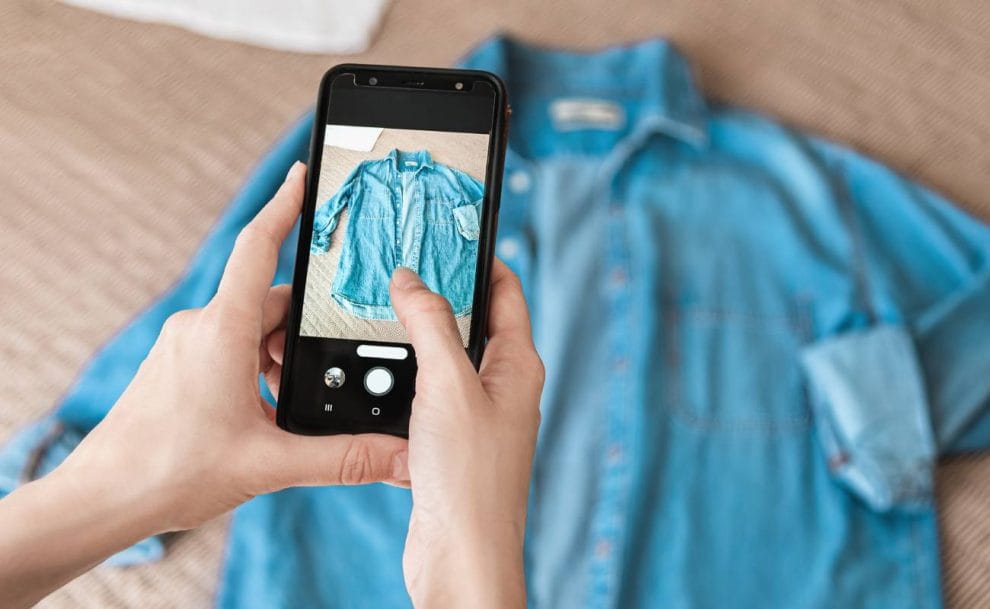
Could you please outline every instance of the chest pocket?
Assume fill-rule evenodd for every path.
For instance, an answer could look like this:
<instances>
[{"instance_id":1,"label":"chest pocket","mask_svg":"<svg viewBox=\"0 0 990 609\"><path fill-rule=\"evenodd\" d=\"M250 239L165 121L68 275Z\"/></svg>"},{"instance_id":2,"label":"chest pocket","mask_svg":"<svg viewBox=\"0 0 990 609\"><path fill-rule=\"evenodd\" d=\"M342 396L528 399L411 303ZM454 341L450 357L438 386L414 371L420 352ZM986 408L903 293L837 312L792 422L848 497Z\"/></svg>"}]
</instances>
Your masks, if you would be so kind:
<instances>
[{"instance_id":1,"label":"chest pocket","mask_svg":"<svg viewBox=\"0 0 990 609\"><path fill-rule=\"evenodd\" d=\"M381 222L394 219L394 213L392 209L393 192L378 180L366 180L355 194L355 199L350 206L352 220L364 222ZM359 213L354 213L354 209L360 209Z\"/></svg>"},{"instance_id":2,"label":"chest pocket","mask_svg":"<svg viewBox=\"0 0 990 609\"><path fill-rule=\"evenodd\" d=\"M430 197L426 197L424 203L424 219L427 224L442 226L454 223L453 210L456 204L452 200Z\"/></svg>"},{"instance_id":3,"label":"chest pocket","mask_svg":"<svg viewBox=\"0 0 990 609\"><path fill-rule=\"evenodd\" d=\"M699 308L676 309L665 314L664 365L668 374L665 397L672 414L685 425L710 432L767 435L805 431L813 421L804 390L799 359L800 349L810 338L810 317L807 306L801 305L790 314L777 316L741 313Z\"/></svg>"}]
</instances>

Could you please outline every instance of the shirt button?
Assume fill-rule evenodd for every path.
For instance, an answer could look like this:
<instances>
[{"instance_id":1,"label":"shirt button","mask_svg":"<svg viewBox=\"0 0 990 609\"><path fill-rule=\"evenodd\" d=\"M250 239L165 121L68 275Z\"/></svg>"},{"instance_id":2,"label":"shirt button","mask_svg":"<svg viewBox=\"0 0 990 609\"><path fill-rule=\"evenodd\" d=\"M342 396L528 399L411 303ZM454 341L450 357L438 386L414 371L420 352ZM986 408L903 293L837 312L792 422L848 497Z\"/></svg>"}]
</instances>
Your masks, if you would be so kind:
<instances>
[{"instance_id":1,"label":"shirt button","mask_svg":"<svg viewBox=\"0 0 990 609\"><path fill-rule=\"evenodd\" d=\"M520 245L517 239L509 237L499 240L497 247L497 252L500 258L507 259L513 258L519 253Z\"/></svg>"},{"instance_id":2,"label":"shirt button","mask_svg":"<svg viewBox=\"0 0 990 609\"><path fill-rule=\"evenodd\" d=\"M531 180L528 173L522 170L516 170L509 177L508 185L511 192L517 194L521 194L529 190Z\"/></svg>"},{"instance_id":3,"label":"shirt button","mask_svg":"<svg viewBox=\"0 0 990 609\"><path fill-rule=\"evenodd\" d=\"M609 463L614 464L620 460L622 456L622 449L619 445L613 444L608 448L607 453L607 459Z\"/></svg>"},{"instance_id":4,"label":"shirt button","mask_svg":"<svg viewBox=\"0 0 990 609\"><path fill-rule=\"evenodd\" d=\"M594 551L597 557L604 557L608 556L611 552L612 548L612 544L607 540L600 540L596 543Z\"/></svg>"},{"instance_id":5,"label":"shirt button","mask_svg":"<svg viewBox=\"0 0 990 609\"><path fill-rule=\"evenodd\" d=\"M624 286L627 282L628 278L625 272L622 268L617 267L612 270L610 274L610 280L613 285L619 287Z\"/></svg>"}]
</instances>

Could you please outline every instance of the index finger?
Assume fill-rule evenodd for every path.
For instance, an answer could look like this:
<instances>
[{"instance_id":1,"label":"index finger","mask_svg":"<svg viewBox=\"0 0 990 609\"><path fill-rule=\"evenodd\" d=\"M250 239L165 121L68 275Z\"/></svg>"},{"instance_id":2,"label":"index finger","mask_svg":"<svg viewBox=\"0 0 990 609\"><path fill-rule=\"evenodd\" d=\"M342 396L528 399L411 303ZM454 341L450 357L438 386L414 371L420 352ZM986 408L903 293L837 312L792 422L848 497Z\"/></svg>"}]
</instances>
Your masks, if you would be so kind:
<instances>
[{"instance_id":1,"label":"index finger","mask_svg":"<svg viewBox=\"0 0 990 609\"><path fill-rule=\"evenodd\" d=\"M528 309L519 278L500 260L495 257L492 269L492 278L488 325L489 342L495 341L516 342L530 346L533 345L531 326Z\"/></svg>"},{"instance_id":2,"label":"index finger","mask_svg":"<svg viewBox=\"0 0 990 609\"><path fill-rule=\"evenodd\" d=\"M227 263L218 289L216 298L219 302L249 307L252 311L256 309L260 319L263 304L273 280L278 260L278 253L282 243L296 222L302 205L306 167L303 163L297 161L290 169L284 182L274 196L239 234Z\"/></svg>"}]
</instances>

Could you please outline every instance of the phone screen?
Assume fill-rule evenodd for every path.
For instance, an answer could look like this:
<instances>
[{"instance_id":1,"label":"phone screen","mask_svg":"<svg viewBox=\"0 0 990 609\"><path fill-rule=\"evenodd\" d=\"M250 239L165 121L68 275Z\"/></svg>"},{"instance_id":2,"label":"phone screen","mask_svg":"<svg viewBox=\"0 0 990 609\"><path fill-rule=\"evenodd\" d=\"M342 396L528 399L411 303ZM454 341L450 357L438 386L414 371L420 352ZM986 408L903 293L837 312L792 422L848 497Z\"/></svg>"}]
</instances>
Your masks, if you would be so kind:
<instances>
[{"instance_id":1,"label":"phone screen","mask_svg":"<svg viewBox=\"0 0 990 609\"><path fill-rule=\"evenodd\" d=\"M291 416L300 428L349 432L371 430L403 434L406 429L416 369L415 357L403 325L398 321L389 296L389 279L399 265L414 270L429 288L449 300L465 349L478 334L475 323L479 261L490 203L486 197L497 92L487 79L447 77L430 83L422 75L408 87L410 74L341 73L331 80L320 133L314 135L311 168L319 173L309 183L312 194L305 206L297 265L296 280L304 283L289 381Z\"/></svg>"}]
</instances>

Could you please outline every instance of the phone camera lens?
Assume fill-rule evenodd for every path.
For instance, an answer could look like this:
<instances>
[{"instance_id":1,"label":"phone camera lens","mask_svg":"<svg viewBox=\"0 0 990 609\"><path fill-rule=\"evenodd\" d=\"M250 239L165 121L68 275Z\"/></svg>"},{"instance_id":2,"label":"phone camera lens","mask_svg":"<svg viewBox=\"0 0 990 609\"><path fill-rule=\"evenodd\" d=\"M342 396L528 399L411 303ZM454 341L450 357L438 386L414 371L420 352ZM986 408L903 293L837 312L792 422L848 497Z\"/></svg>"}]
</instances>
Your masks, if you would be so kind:
<instances>
[{"instance_id":1,"label":"phone camera lens","mask_svg":"<svg viewBox=\"0 0 990 609\"><path fill-rule=\"evenodd\" d=\"M464 88L464 84L461 82L456 82L454 86L455 89L459 91L463 89Z\"/></svg>"},{"instance_id":2,"label":"phone camera lens","mask_svg":"<svg viewBox=\"0 0 990 609\"><path fill-rule=\"evenodd\" d=\"M378 84L378 79L375 77L370 77L368 81L368 85L374 86Z\"/></svg>"}]
</instances>

